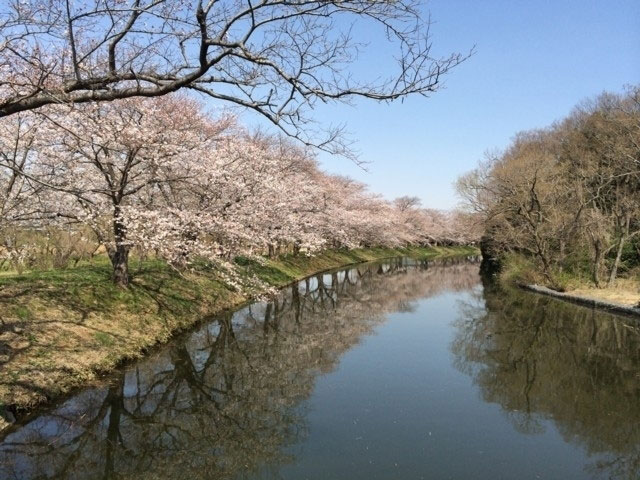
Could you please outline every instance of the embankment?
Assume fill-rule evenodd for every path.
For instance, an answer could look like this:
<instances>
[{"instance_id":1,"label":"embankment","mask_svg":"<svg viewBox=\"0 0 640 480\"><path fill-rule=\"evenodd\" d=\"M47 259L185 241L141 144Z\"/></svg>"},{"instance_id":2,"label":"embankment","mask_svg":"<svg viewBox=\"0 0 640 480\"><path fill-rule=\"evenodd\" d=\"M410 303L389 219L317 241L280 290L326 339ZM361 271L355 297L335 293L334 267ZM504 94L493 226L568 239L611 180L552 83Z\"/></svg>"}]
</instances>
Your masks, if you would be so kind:
<instances>
[{"instance_id":1,"label":"embankment","mask_svg":"<svg viewBox=\"0 0 640 480\"><path fill-rule=\"evenodd\" d=\"M138 358L155 345L166 342L176 333L191 327L200 321L250 300L261 292L238 288L233 275L206 265L200 265L185 272L179 272L160 261L131 262L133 276L130 288L123 290L111 284L109 263L105 260L71 269L27 272L22 274L3 274L0 279L0 430L3 422L11 421L15 413L28 410L62 396L74 388L89 384L127 360ZM279 287L319 272L352 264L400 256L423 258L479 254L478 250L472 247L430 248L411 247L398 249L381 248L327 251L312 256L298 255L258 261L245 258L236 259L235 274L260 279L264 284Z\"/></svg>"}]
</instances>

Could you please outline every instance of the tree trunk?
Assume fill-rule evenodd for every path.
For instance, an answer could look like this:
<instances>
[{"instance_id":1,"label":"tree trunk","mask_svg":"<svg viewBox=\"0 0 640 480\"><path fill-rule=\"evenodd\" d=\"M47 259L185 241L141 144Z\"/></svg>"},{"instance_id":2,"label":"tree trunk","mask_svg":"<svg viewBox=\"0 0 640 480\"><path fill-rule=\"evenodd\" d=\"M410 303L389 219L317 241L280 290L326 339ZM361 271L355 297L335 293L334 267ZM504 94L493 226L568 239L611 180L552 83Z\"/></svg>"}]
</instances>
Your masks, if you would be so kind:
<instances>
[{"instance_id":1,"label":"tree trunk","mask_svg":"<svg viewBox=\"0 0 640 480\"><path fill-rule=\"evenodd\" d=\"M118 286L123 288L127 288L129 284L129 273L128 262L130 246L126 244L126 227L120 217L121 212L120 208L119 201L114 200L113 223L113 230L115 247L108 253L113 267L112 278L113 282Z\"/></svg>"},{"instance_id":2,"label":"tree trunk","mask_svg":"<svg viewBox=\"0 0 640 480\"><path fill-rule=\"evenodd\" d=\"M560 250L558 262L557 261L558 267L560 272L563 272L564 268L563 263L564 263L565 255L565 249L566 245L564 240L560 240Z\"/></svg>"},{"instance_id":3,"label":"tree trunk","mask_svg":"<svg viewBox=\"0 0 640 480\"><path fill-rule=\"evenodd\" d=\"M608 287L612 287L617 275L617 271L620 263L625 242L629 232L630 224L630 218L631 217L627 216L624 228L621 232L617 247L616 256L610 274L608 282Z\"/></svg>"},{"instance_id":4,"label":"tree trunk","mask_svg":"<svg viewBox=\"0 0 640 480\"><path fill-rule=\"evenodd\" d=\"M117 245L115 249L110 257L113 268L112 278L114 283L119 286L125 288L129 285L129 270L128 266L129 248L128 246L121 245Z\"/></svg>"},{"instance_id":5,"label":"tree trunk","mask_svg":"<svg viewBox=\"0 0 640 480\"><path fill-rule=\"evenodd\" d=\"M603 258L603 251L600 241L594 242L594 247L595 251L593 269L592 274L592 278L594 283L596 287L600 288L600 271Z\"/></svg>"},{"instance_id":6,"label":"tree trunk","mask_svg":"<svg viewBox=\"0 0 640 480\"><path fill-rule=\"evenodd\" d=\"M551 263L546 254L544 249L543 249L538 242L537 251L537 255L542 263L543 269L543 273L544 277L548 280L552 288L556 289L558 286L555 281L551 272Z\"/></svg>"}]
</instances>

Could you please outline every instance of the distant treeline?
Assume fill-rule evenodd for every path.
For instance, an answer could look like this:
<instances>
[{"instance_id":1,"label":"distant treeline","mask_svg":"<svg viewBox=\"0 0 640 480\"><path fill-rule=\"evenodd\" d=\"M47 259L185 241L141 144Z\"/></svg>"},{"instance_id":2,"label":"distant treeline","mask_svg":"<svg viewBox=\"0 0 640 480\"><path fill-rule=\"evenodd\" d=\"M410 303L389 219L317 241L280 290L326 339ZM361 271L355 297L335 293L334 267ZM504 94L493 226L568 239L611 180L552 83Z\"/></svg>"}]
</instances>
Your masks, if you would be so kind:
<instances>
[{"instance_id":1,"label":"distant treeline","mask_svg":"<svg viewBox=\"0 0 640 480\"><path fill-rule=\"evenodd\" d=\"M621 94L605 93L576 107L566 118L546 128L518 133L506 150L491 155L474 170L459 178L457 186L469 209L478 214L484 230L484 248L497 257L507 252L519 252L532 260L536 269L551 286L560 287L567 277L588 278L597 286L613 285L618 275L633 271L640 263L640 86L630 86Z\"/></svg>"}]
</instances>

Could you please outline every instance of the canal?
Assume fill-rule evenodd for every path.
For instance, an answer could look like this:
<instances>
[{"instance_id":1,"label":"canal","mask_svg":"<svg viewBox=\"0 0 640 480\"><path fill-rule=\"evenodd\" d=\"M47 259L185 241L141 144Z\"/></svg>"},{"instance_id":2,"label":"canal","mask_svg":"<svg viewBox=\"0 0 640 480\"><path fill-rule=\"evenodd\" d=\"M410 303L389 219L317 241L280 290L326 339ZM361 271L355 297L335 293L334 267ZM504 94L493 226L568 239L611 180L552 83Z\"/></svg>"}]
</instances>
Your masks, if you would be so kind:
<instances>
[{"instance_id":1,"label":"canal","mask_svg":"<svg viewBox=\"0 0 640 480\"><path fill-rule=\"evenodd\" d=\"M504 290L480 277L476 259L417 261L399 258L316 275L284 289L276 299L251 304L225 315L204 320L199 327L122 370L98 386L88 388L12 426L0 440L0 479L283 479L287 480L376 479L636 479L640 474L640 328L638 322L523 291Z\"/></svg>"}]
</instances>

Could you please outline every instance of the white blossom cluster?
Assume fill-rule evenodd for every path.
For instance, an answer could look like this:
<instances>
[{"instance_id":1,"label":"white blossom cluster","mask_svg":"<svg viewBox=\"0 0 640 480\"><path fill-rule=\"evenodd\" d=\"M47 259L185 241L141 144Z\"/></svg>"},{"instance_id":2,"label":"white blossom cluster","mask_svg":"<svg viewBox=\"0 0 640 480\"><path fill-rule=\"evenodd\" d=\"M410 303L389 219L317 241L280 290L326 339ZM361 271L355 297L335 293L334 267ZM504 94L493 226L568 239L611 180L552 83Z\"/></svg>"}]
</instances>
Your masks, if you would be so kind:
<instances>
[{"instance_id":1,"label":"white blossom cluster","mask_svg":"<svg viewBox=\"0 0 640 480\"><path fill-rule=\"evenodd\" d=\"M391 202L369 192L365 186L350 179L321 172L312 152L280 137L250 132L229 115L209 116L198 102L179 94L152 99L139 98L85 105L48 107L33 114L14 115L0 122L0 202L3 232L17 227L38 230L52 225L91 232L114 261L124 262L133 248L161 257L176 267L184 267L199 259L219 261L239 255L257 255L287 252L312 252L325 248L420 245L469 241L454 227L460 223L450 214L421 208L418 199L406 196ZM231 285L241 281L228 272Z\"/></svg>"}]
</instances>

